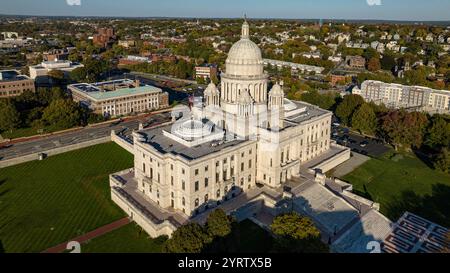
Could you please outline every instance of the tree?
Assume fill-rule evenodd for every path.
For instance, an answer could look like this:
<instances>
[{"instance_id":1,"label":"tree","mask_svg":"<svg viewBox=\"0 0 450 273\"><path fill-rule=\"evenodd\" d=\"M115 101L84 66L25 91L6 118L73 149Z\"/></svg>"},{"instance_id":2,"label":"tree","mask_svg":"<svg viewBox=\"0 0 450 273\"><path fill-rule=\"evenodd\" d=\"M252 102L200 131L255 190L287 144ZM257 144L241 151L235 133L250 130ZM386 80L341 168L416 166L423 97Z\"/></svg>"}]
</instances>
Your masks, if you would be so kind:
<instances>
[{"instance_id":1,"label":"tree","mask_svg":"<svg viewBox=\"0 0 450 273\"><path fill-rule=\"evenodd\" d=\"M301 100L302 100L308 103L319 106L320 108L330 110L336 103L336 95L332 93L322 94L318 94L320 93L315 90L301 94Z\"/></svg>"},{"instance_id":2,"label":"tree","mask_svg":"<svg viewBox=\"0 0 450 273\"><path fill-rule=\"evenodd\" d=\"M276 235L275 248L276 252L306 253L323 253L328 252L328 247L321 242L321 235L319 230L315 226L311 219L306 217L302 217L295 213L280 215L275 218L271 226L272 232Z\"/></svg>"},{"instance_id":3,"label":"tree","mask_svg":"<svg viewBox=\"0 0 450 273\"><path fill-rule=\"evenodd\" d=\"M376 132L377 126L377 118L375 113L368 103L363 103L355 112L352 118L351 123L352 127L362 133L364 133L372 135Z\"/></svg>"},{"instance_id":4,"label":"tree","mask_svg":"<svg viewBox=\"0 0 450 273\"><path fill-rule=\"evenodd\" d=\"M164 251L171 253L200 253L202 250L205 244L209 242L209 238L204 231L204 230L199 224L195 223L190 223L180 227L172 234L172 238L167 241L164 247Z\"/></svg>"},{"instance_id":5,"label":"tree","mask_svg":"<svg viewBox=\"0 0 450 273\"><path fill-rule=\"evenodd\" d=\"M48 76L57 81L62 81L64 78L64 72L60 70L52 70L48 72Z\"/></svg>"},{"instance_id":6,"label":"tree","mask_svg":"<svg viewBox=\"0 0 450 273\"><path fill-rule=\"evenodd\" d=\"M374 57L370 59L368 63L368 70L372 72L375 72L380 70L381 68L380 60L377 58Z\"/></svg>"},{"instance_id":7,"label":"tree","mask_svg":"<svg viewBox=\"0 0 450 273\"><path fill-rule=\"evenodd\" d=\"M87 79L87 71L85 67L79 67L70 72L70 77L73 81L80 82L85 82Z\"/></svg>"},{"instance_id":8,"label":"tree","mask_svg":"<svg viewBox=\"0 0 450 273\"><path fill-rule=\"evenodd\" d=\"M48 126L53 129L64 129L71 128L80 124L81 118L81 114L77 104L70 100L58 99L50 103L50 105L46 108L44 110L42 117L42 122L44 126Z\"/></svg>"},{"instance_id":9,"label":"tree","mask_svg":"<svg viewBox=\"0 0 450 273\"><path fill-rule=\"evenodd\" d=\"M425 144L430 147L433 148L446 147L450 147L450 118L445 118L441 115L434 115L431 120L429 128L427 130L426 139Z\"/></svg>"},{"instance_id":10,"label":"tree","mask_svg":"<svg viewBox=\"0 0 450 273\"><path fill-rule=\"evenodd\" d=\"M9 100L5 102L0 101L0 130L3 131L13 130L19 126L20 122L19 112L18 112L13 104Z\"/></svg>"},{"instance_id":11,"label":"tree","mask_svg":"<svg viewBox=\"0 0 450 273\"><path fill-rule=\"evenodd\" d=\"M204 77L200 76L201 77L197 77L196 80L197 84L202 85L204 85L206 82Z\"/></svg>"},{"instance_id":12,"label":"tree","mask_svg":"<svg viewBox=\"0 0 450 273\"><path fill-rule=\"evenodd\" d=\"M450 173L450 153L448 149L449 148L442 148L440 152L436 157L434 163L434 167L439 170L446 173Z\"/></svg>"},{"instance_id":13,"label":"tree","mask_svg":"<svg viewBox=\"0 0 450 273\"><path fill-rule=\"evenodd\" d=\"M374 58L379 59L380 55L377 50L376 50L371 47L370 47L366 49L362 55L363 55L363 56L367 61L372 59Z\"/></svg>"},{"instance_id":14,"label":"tree","mask_svg":"<svg viewBox=\"0 0 450 273\"><path fill-rule=\"evenodd\" d=\"M226 214L222 209L218 209L209 214L206 225L206 231L211 238L218 237L224 237L231 233L232 227L232 222Z\"/></svg>"},{"instance_id":15,"label":"tree","mask_svg":"<svg viewBox=\"0 0 450 273\"><path fill-rule=\"evenodd\" d=\"M364 103L364 99L361 96L352 94L344 97L343 101L339 104L336 110L336 116L340 119L343 124L349 125L349 123L354 112L358 107Z\"/></svg>"},{"instance_id":16,"label":"tree","mask_svg":"<svg viewBox=\"0 0 450 273\"><path fill-rule=\"evenodd\" d=\"M397 146L401 146L414 147L419 148L422 144L425 131L428 124L428 119L426 115L422 113L417 112L413 112L409 113L403 110L393 110L384 115L381 119L381 129L386 139L397 148Z\"/></svg>"},{"instance_id":17,"label":"tree","mask_svg":"<svg viewBox=\"0 0 450 273\"><path fill-rule=\"evenodd\" d=\"M381 60L381 67L383 70L387 70L392 71L393 69L397 64L395 59L394 56L385 54Z\"/></svg>"}]
</instances>

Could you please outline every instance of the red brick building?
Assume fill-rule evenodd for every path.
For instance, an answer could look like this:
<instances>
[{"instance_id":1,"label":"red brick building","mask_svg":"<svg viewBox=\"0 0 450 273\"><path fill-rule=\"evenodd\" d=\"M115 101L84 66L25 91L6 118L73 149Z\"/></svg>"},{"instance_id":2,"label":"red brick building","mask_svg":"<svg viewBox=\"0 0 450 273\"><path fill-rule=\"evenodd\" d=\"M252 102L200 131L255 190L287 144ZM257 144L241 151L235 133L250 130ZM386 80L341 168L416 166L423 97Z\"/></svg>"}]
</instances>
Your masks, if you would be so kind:
<instances>
[{"instance_id":1,"label":"red brick building","mask_svg":"<svg viewBox=\"0 0 450 273\"><path fill-rule=\"evenodd\" d=\"M98 28L98 33L93 36L93 41L94 45L95 45L106 48L112 45L116 39L115 33L113 28L100 28L99 30Z\"/></svg>"}]
</instances>

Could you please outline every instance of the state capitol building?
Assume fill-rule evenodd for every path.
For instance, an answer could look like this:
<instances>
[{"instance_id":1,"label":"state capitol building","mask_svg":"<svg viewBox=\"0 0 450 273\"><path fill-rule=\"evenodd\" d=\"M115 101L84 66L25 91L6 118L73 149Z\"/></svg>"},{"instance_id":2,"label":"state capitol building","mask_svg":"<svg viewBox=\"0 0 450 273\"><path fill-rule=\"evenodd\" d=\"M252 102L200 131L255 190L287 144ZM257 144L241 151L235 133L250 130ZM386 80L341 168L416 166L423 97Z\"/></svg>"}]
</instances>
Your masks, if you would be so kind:
<instances>
[{"instance_id":1,"label":"state capitol building","mask_svg":"<svg viewBox=\"0 0 450 273\"><path fill-rule=\"evenodd\" d=\"M177 107L172 111L173 122L162 126L135 132L133 144L127 149L134 153L135 164L133 169L111 176L112 199L152 236L171 233L178 225L191 220L218 206L227 206L235 210L246 206L252 197L248 197L245 201L232 201L244 194L250 195L262 188L275 192L283 188L288 181L295 179L299 180L302 164L313 160L329 151L331 144L330 137L332 113L306 103L285 99L282 84L277 83L270 88L268 76L264 71L264 64L261 51L257 45L251 41L249 24L244 21L240 40L233 45L226 61L226 71L221 76L221 82L218 87L211 82L205 90L203 99L191 107L183 106ZM351 152L343 149L346 160Z\"/></svg>"}]
</instances>

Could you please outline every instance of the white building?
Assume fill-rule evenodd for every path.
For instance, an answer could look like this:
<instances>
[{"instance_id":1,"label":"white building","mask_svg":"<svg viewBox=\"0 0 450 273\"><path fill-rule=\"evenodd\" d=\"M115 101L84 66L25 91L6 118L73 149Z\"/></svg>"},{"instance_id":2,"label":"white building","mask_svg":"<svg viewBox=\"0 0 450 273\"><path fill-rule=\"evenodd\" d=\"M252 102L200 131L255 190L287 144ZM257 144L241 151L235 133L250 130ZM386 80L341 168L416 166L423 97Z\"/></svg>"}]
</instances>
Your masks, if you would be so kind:
<instances>
[{"instance_id":1,"label":"white building","mask_svg":"<svg viewBox=\"0 0 450 273\"><path fill-rule=\"evenodd\" d=\"M30 75L31 79L36 79L38 77L44 77L48 76L48 73L53 70L59 70L65 72L66 75L75 69L80 67L84 67L84 64L74 63L70 61L62 60L57 60L55 61L45 61L38 65L32 66L29 67Z\"/></svg>"},{"instance_id":2,"label":"white building","mask_svg":"<svg viewBox=\"0 0 450 273\"><path fill-rule=\"evenodd\" d=\"M372 101L378 104L384 104L389 107L394 108L410 108L414 110L425 111L431 113L450 113L450 91L446 90L437 90L426 87L418 86L409 86L391 83L386 83L378 81L373 81L370 80L362 82L361 88L354 88L352 93L360 95L367 101Z\"/></svg>"},{"instance_id":3,"label":"white building","mask_svg":"<svg viewBox=\"0 0 450 273\"><path fill-rule=\"evenodd\" d=\"M159 88L147 85L142 85L138 80L134 81L126 79L109 81L90 84L86 83L80 83L69 85L68 88L74 101L77 102L93 111L95 113L108 117L125 116L134 113L139 113L166 108L169 106L169 96L167 92L164 92Z\"/></svg>"},{"instance_id":4,"label":"white building","mask_svg":"<svg viewBox=\"0 0 450 273\"><path fill-rule=\"evenodd\" d=\"M112 199L152 236L169 235L181 224L195 217L200 217L212 208L224 205L229 212L243 209L243 214L248 214L253 210L251 198L267 198L267 202L275 204L276 200L270 198L270 192L276 192L293 179L300 179L301 165L324 156L317 162L322 164L321 170L325 172L346 160L350 157L350 151L332 144L330 138L332 113L306 103L286 99L281 84L276 84L269 90L268 76L264 71L264 61L259 47L250 40L249 25L245 22L242 28L241 39L232 46L226 61L226 72L221 75L221 83L218 88L211 82L204 93L204 101L199 101L191 108L180 106L173 110L173 123L135 132L133 144L120 141L119 137L113 134L113 139L134 154L135 160L134 168L111 176ZM267 192L263 194L257 184L267 188Z\"/></svg>"}]
</instances>

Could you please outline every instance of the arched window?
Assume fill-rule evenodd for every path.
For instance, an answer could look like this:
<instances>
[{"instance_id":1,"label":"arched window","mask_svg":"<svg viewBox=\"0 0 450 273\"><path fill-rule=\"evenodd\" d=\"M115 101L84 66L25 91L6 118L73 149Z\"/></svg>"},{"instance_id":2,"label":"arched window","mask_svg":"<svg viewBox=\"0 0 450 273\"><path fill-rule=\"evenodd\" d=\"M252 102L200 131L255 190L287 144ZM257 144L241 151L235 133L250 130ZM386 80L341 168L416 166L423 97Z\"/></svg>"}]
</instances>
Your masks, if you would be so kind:
<instances>
[{"instance_id":1,"label":"arched window","mask_svg":"<svg viewBox=\"0 0 450 273\"><path fill-rule=\"evenodd\" d=\"M195 207L198 207L199 205L199 201L198 197L195 201Z\"/></svg>"},{"instance_id":2,"label":"arched window","mask_svg":"<svg viewBox=\"0 0 450 273\"><path fill-rule=\"evenodd\" d=\"M204 201L205 203L208 202L209 198L208 194L206 194L204 198Z\"/></svg>"},{"instance_id":3,"label":"arched window","mask_svg":"<svg viewBox=\"0 0 450 273\"><path fill-rule=\"evenodd\" d=\"M185 206L185 198L183 196L182 201L182 205Z\"/></svg>"},{"instance_id":4,"label":"arched window","mask_svg":"<svg viewBox=\"0 0 450 273\"><path fill-rule=\"evenodd\" d=\"M218 199L220 196L220 190L221 189L217 190L217 194L216 195Z\"/></svg>"},{"instance_id":5,"label":"arched window","mask_svg":"<svg viewBox=\"0 0 450 273\"><path fill-rule=\"evenodd\" d=\"M244 186L244 178L241 178L241 186Z\"/></svg>"}]
</instances>

